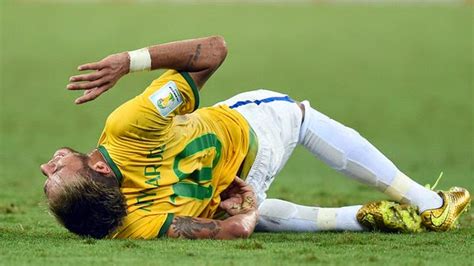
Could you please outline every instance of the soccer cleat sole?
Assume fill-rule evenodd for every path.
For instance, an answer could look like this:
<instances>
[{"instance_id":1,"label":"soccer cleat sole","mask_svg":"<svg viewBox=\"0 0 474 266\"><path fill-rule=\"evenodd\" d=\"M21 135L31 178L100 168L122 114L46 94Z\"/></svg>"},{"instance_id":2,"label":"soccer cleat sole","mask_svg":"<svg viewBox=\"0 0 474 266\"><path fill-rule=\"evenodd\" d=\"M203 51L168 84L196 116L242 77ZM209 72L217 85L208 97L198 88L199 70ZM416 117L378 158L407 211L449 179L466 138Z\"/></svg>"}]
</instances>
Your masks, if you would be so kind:
<instances>
[{"instance_id":1,"label":"soccer cleat sole","mask_svg":"<svg viewBox=\"0 0 474 266\"><path fill-rule=\"evenodd\" d=\"M389 201L382 201L378 202L372 202L365 205L357 212L357 220L365 227L370 230L388 232L411 233L417 233L425 231L422 225L421 217L418 214L417 208L413 206Z\"/></svg>"}]
</instances>

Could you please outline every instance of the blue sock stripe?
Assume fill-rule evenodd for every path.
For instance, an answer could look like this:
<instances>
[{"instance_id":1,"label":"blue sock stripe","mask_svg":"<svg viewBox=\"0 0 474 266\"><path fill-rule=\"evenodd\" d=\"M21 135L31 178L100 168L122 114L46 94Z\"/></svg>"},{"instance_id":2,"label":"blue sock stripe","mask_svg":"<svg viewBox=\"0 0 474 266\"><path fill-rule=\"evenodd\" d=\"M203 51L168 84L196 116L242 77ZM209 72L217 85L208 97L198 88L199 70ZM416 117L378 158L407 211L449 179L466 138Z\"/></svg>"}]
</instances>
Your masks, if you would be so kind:
<instances>
[{"instance_id":1,"label":"blue sock stripe","mask_svg":"<svg viewBox=\"0 0 474 266\"><path fill-rule=\"evenodd\" d=\"M293 102L295 101L288 96L281 96L279 97L275 97L263 98L265 99L250 101L252 100L239 101L234 104L230 106L231 109L238 108L238 107L253 103L257 105L259 105L262 103L269 103L275 101L280 101Z\"/></svg>"}]
</instances>

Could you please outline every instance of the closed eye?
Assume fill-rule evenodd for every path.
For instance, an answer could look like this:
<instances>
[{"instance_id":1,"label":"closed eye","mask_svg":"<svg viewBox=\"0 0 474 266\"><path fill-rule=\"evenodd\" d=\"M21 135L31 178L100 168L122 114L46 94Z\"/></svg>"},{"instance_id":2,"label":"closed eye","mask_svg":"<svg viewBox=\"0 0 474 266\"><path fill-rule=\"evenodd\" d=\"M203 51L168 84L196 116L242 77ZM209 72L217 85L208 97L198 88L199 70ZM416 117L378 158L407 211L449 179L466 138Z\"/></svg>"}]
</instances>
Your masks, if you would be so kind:
<instances>
[{"instance_id":1,"label":"closed eye","mask_svg":"<svg viewBox=\"0 0 474 266\"><path fill-rule=\"evenodd\" d=\"M64 165L61 165L57 167L54 173L56 173L60 171L60 170L64 168Z\"/></svg>"}]
</instances>

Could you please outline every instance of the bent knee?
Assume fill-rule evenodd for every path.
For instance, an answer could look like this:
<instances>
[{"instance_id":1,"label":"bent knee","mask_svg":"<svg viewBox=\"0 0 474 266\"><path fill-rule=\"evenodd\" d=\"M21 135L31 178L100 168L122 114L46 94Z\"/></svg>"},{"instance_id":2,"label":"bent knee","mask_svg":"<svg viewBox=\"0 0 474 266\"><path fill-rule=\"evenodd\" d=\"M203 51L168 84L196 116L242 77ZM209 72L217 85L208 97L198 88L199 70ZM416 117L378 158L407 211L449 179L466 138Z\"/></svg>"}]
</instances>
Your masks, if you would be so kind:
<instances>
[{"instance_id":1,"label":"bent knee","mask_svg":"<svg viewBox=\"0 0 474 266\"><path fill-rule=\"evenodd\" d=\"M305 116L305 107L301 102L297 101L295 101L298 106L300 109L302 113L302 116L301 123L303 123Z\"/></svg>"}]
</instances>

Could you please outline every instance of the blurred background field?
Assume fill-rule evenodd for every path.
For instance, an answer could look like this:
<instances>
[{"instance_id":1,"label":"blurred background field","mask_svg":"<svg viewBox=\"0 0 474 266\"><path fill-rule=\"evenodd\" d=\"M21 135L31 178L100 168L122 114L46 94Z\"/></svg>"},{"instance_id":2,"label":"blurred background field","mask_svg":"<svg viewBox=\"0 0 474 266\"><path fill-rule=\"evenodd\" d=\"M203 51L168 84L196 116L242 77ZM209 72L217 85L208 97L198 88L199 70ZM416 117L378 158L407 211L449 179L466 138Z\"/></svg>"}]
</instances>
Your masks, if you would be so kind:
<instances>
[{"instance_id":1,"label":"blurred background field","mask_svg":"<svg viewBox=\"0 0 474 266\"><path fill-rule=\"evenodd\" d=\"M297 99L307 99L319 110L356 129L376 145L404 171L422 184L434 182L441 170L445 175L438 187L446 189L454 185L474 190L473 23L473 6L461 1L428 4L421 1L415 4L392 2L385 4L337 4L302 1L296 4L236 2L222 3L126 1L1 1L0 85L1 89L0 172L0 265L25 264L120 264L138 263L149 265L171 263L207 265L300 264L444 264L449 262L472 266L473 252L474 216L469 212L462 220L463 229L449 233L410 235L392 235L376 233L256 234L249 240L230 242L158 240L154 241L99 241L77 238L64 231L46 211L42 190L43 179L38 166L48 160L55 149L67 145L84 152L94 148L106 117L118 105L137 94L159 73L141 73L125 77L115 88L92 103L76 107L72 102L78 94L65 89L69 76L76 74L76 65L100 59L111 53L134 49L162 42L219 34L226 38L229 50L226 61L201 92L201 106L207 106L242 91L264 88L285 92ZM270 189L269 195L309 205L339 206L386 198L381 193L341 176L313 158L304 149L299 149Z\"/></svg>"}]
</instances>

